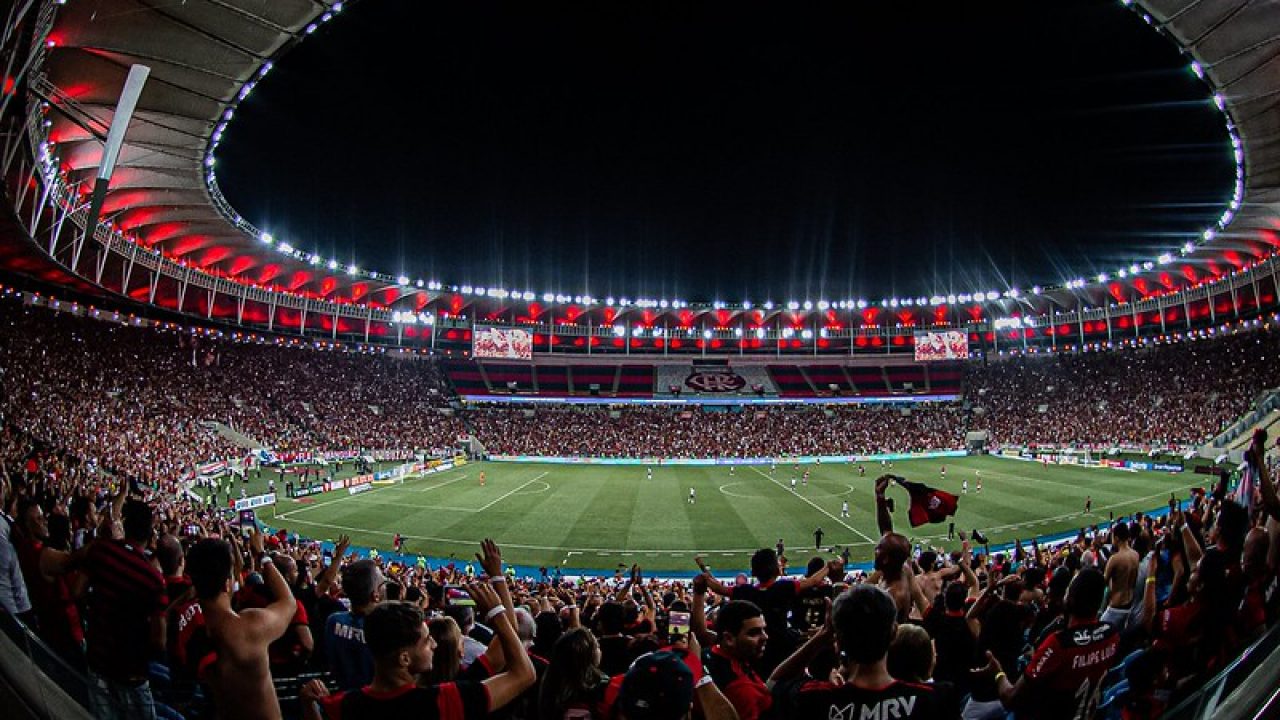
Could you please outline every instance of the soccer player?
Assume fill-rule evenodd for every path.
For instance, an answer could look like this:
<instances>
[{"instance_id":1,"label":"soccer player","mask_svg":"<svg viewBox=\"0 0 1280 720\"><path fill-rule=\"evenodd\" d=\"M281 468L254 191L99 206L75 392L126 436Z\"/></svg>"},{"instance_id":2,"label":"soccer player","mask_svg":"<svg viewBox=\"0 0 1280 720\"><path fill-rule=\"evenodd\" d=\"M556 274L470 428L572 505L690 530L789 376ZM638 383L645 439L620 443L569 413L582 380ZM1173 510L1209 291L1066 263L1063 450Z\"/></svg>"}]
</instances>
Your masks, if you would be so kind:
<instances>
[{"instance_id":1,"label":"soccer player","mask_svg":"<svg viewBox=\"0 0 1280 720\"><path fill-rule=\"evenodd\" d=\"M790 480L790 486L793 493L796 489L797 485L797 478L793 475Z\"/></svg>"},{"instance_id":2,"label":"soccer player","mask_svg":"<svg viewBox=\"0 0 1280 720\"><path fill-rule=\"evenodd\" d=\"M979 469L976 473L976 492L980 493L982 489L982 478Z\"/></svg>"},{"instance_id":3,"label":"soccer player","mask_svg":"<svg viewBox=\"0 0 1280 720\"><path fill-rule=\"evenodd\" d=\"M1090 514L1092 509L1092 501L1091 496L1086 496L1084 511L1083 514Z\"/></svg>"},{"instance_id":4,"label":"soccer player","mask_svg":"<svg viewBox=\"0 0 1280 720\"><path fill-rule=\"evenodd\" d=\"M815 546L815 550L820 550L823 537L824 537L824 533L821 527L817 527L814 532Z\"/></svg>"},{"instance_id":5,"label":"soccer player","mask_svg":"<svg viewBox=\"0 0 1280 720\"><path fill-rule=\"evenodd\" d=\"M866 470L864 465L860 464L858 466L858 471L859 477L865 477Z\"/></svg>"},{"instance_id":6,"label":"soccer player","mask_svg":"<svg viewBox=\"0 0 1280 720\"><path fill-rule=\"evenodd\" d=\"M690 486L689 493L688 503L692 505L696 503L696 489Z\"/></svg>"},{"instance_id":7,"label":"soccer player","mask_svg":"<svg viewBox=\"0 0 1280 720\"><path fill-rule=\"evenodd\" d=\"M652 467L646 467L646 480L653 480L653 471Z\"/></svg>"},{"instance_id":8,"label":"soccer player","mask_svg":"<svg viewBox=\"0 0 1280 720\"><path fill-rule=\"evenodd\" d=\"M946 469L945 465L942 465L940 470L941 478L942 481L945 481L946 477Z\"/></svg>"},{"instance_id":9,"label":"soccer player","mask_svg":"<svg viewBox=\"0 0 1280 720\"><path fill-rule=\"evenodd\" d=\"M809 478L809 471L806 470L803 474L802 478L802 482L805 487L807 487Z\"/></svg>"},{"instance_id":10,"label":"soccer player","mask_svg":"<svg viewBox=\"0 0 1280 720\"><path fill-rule=\"evenodd\" d=\"M482 470L479 475L479 486L484 487L486 484L486 473Z\"/></svg>"},{"instance_id":11,"label":"soccer player","mask_svg":"<svg viewBox=\"0 0 1280 720\"><path fill-rule=\"evenodd\" d=\"M729 468L729 474L731 477L735 476L735 467L731 465Z\"/></svg>"},{"instance_id":12,"label":"soccer player","mask_svg":"<svg viewBox=\"0 0 1280 720\"><path fill-rule=\"evenodd\" d=\"M843 500L841 508L841 518L848 518L850 517L848 500Z\"/></svg>"},{"instance_id":13,"label":"soccer player","mask_svg":"<svg viewBox=\"0 0 1280 720\"><path fill-rule=\"evenodd\" d=\"M966 478L962 480L962 494L967 494L968 488L968 479Z\"/></svg>"}]
</instances>

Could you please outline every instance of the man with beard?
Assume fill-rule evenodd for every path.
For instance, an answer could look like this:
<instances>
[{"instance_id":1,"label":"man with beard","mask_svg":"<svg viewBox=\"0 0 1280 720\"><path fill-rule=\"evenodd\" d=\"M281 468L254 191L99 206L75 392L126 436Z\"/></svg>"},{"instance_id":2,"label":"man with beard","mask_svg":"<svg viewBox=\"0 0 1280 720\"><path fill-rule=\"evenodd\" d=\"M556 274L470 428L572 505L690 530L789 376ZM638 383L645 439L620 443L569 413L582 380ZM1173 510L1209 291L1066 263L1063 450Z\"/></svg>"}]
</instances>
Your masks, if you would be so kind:
<instances>
[{"instance_id":1,"label":"man with beard","mask_svg":"<svg viewBox=\"0 0 1280 720\"><path fill-rule=\"evenodd\" d=\"M740 720L757 720L768 712L772 704L771 695L763 680L751 666L763 658L768 637L762 610L751 602L736 600L721 605L716 621L717 644L712 647L703 666L737 712ZM705 603L705 583L695 583L695 605Z\"/></svg>"}]
</instances>

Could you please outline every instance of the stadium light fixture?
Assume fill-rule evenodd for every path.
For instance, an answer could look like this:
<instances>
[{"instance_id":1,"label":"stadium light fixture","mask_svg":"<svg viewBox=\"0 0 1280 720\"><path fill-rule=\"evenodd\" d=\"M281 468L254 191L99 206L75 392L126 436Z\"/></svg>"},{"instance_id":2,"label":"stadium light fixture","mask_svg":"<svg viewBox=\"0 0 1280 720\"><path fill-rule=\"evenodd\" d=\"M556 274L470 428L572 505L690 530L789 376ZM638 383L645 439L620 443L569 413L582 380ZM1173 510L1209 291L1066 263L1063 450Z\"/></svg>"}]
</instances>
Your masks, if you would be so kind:
<instances>
[{"instance_id":1,"label":"stadium light fixture","mask_svg":"<svg viewBox=\"0 0 1280 720\"><path fill-rule=\"evenodd\" d=\"M1135 263L1129 267L1130 274L1136 275L1140 273L1141 269L1139 265Z\"/></svg>"},{"instance_id":2,"label":"stadium light fixture","mask_svg":"<svg viewBox=\"0 0 1280 720\"><path fill-rule=\"evenodd\" d=\"M786 304L786 308L793 311L799 309L799 303L795 301L790 301Z\"/></svg>"},{"instance_id":3,"label":"stadium light fixture","mask_svg":"<svg viewBox=\"0 0 1280 720\"><path fill-rule=\"evenodd\" d=\"M611 306L615 305L615 298L611 296L610 296L606 298L606 305Z\"/></svg>"},{"instance_id":4,"label":"stadium light fixture","mask_svg":"<svg viewBox=\"0 0 1280 720\"><path fill-rule=\"evenodd\" d=\"M612 329L615 336L620 337L624 336L626 331L625 327L620 324L615 324Z\"/></svg>"},{"instance_id":5,"label":"stadium light fixture","mask_svg":"<svg viewBox=\"0 0 1280 720\"><path fill-rule=\"evenodd\" d=\"M425 283L422 279L417 279L415 285L419 288L423 288Z\"/></svg>"},{"instance_id":6,"label":"stadium light fixture","mask_svg":"<svg viewBox=\"0 0 1280 720\"><path fill-rule=\"evenodd\" d=\"M359 272L359 267L353 264L348 266L347 270L349 275L357 275Z\"/></svg>"},{"instance_id":7,"label":"stadium light fixture","mask_svg":"<svg viewBox=\"0 0 1280 720\"><path fill-rule=\"evenodd\" d=\"M801 337L806 340L812 339L813 335L812 330L805 328L801 333Z\"/></svg>"},{"instance_id":8,"label":"stadium light fixture","mask_svg":"<svg viewBox=\"0 0 1280 720\"><path fill-rule=\"evenodd\" d=\"M1170 263L1173 261L1173 257L1171 253L1162 253L1158 258L1158 263L1161 265L1165 265Z\"/></svg>"},{"instance_id":9,"label":"stadium light fixture","mask_svg":"<svg viewBox=\"0 0 1280 720\"><path fill-rule=\"evenodd\" d=\"M552 293L545 293L541 296L543 301L549 303L554 301L555 297Z\"/></svg>"},{"instance_id":10,"label":"stadium light fixture","mask_svg":"<svg viewBox=\"0 0 1280 720\"><path fill-rule=\"evenodd\" d=\"M764 301L763 308L767 311L772 311L774 308L774 304L770 301Z\"/></svg>"},{"instance_id":11,"label":"stadium light fixture","mask_svg":"<svg viewBox=\"0 0 1280 720\"><path fill-rule=\"evenodd\" d=\"M752 304L749 300L745 300L742 302L742 306L744 310L748 310L752 309Z\"/></svg>"},{"instance_id":12,"label":"stadium light fixture","mask_svg":"<svg viewBox=\"0 0 1280 720\"><path fill-rule=\"evenodd\" d=\"M401 286L405 286L410 283L410 279L406 276L401 275L397 279L397 284Z\"/></svg>"},{"instance_id":13,"label":"stadium light fixture","mask_svg":"<svg viewBox=\"0 0 1280 720\"><path fill-rule=\"evenodd\" d=\"M274 241L272 234L264 231L260 234L259 238L262 243L267 244L272 244Z\"/></svg>"},{"instance_id":14,"label":"stadium light fixture","mask_svg":"<svg viewBox=\"0 0 1280 720\"><path fill-rule=\"evenodd\" d=\"M1110 279L1108 273L1100 273L1097 277L1097 282L1102 283L1106 282Z\"/></svg>"},{"instance_id":15,"label":"stadium light fixture","mask_svg":"<svg viewBox=\"0 0 1280 720\"><path fill-rule=\"evenodd\" d=\"M824 300L820 300L817 305L818 309L822 311L827 311L830 307L829 301Z\"/></svg>"},{"instance_id":16,"label":"stadium light fixture","mask_svg":"<svg viewBox=\"0 0 1280 720\"><path fill-rule=\"evenodd\" d=\"M463 294L471 294L473 289L470 285L464 285L459 288L459 291Z\"/></svg>"},{"instance_id":17,"label":"stadium light fixture","mask_svg":"<svg viewBox=\"0 0 1280 720\"><path fill-rule=\"evenodd\" d=\"M856 304L858 309L866 309L868 306L868 302L863 299L859 299Z\"/></svg>"},{"instance_id":18,"label":"stadium light fixture","mask_svg":"<svg viewBox=\"0 0 1280 720\"><path fill-rule=\"evenodd\" d=\"M1203 239L1206 241L1212 241L1216 236L1216 231L1211 228L1207 229L1203 232Z\"/></svg>"},{"instance_id":19,"label":"stadium light fixture","mask_svg":"<svg viewBox=\"0 0 1280 720\"><path fill-rule=\"evenodd\" d=\"M1124 278L1128 275L1127 271L1123 268L1122 268L1117 271L1116 275L1120 278Z\"/></svg>"},{"instance_id":20,"label":"stadium light fixture","mask_svg":"<svg viewBox=\"0 0 1280 720\"><path fill-rule=\"evenodd\" d=\"M802 306L805 311L813 310L813 303L807 300L803 302Z\"/></svg>"},{"instance_id":21,"label":"stadium light fixture","mask_svg":"<svg viewBox=\"0 0 1280 720\"><path fill-rule=\"evenodd\" d=\"M704 339L711 339L713 332L709 329L705 329L702 334Z\"/></svg>"},{"instance_id":22,"label":"stadium light fixture","mask_svg":"<svg viewBox=\"0 0 1280 720\"><path fill-rule=\"evenodd\" d=\"M764 339L766 332L763 327L757 327L755 330L755 335L757 339Z\"/></svg>"},{"instance_id":23,"label":"stadium light fixture","mask_svg":"<svg viewBox=\"0 0 1280 720\"><path fill-rule=\"evenodd\" d=\"M533 301L535 298L535 294L531 291L525 291L522 295L522 299L525 301Z\"/></svg>"}]
</instances>

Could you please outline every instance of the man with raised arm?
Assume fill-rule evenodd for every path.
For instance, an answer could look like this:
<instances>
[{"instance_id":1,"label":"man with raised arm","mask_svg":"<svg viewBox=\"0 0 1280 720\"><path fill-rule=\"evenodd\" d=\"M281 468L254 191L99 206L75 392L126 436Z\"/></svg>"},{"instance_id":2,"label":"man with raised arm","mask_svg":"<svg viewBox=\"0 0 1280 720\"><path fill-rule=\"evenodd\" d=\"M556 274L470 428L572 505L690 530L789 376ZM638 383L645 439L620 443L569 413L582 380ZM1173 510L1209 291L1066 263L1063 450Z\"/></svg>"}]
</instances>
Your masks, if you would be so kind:
<instances>
[{"instance_id":1,"label":"man with raised arm","mask_svg":"<svg viewBox=\"0 0 1280 720\"><path fill-rule=\"evenodd\" d=\"M252 563L263 576L273 600L263 608L247 609L237 613L232 607L234 552L227 540L202 539L188 552L187 567L204 616L207 634L216 654L216 659L207 678L213 694L217 714L221 717L277 719L282 716L269 668L268 646L287 631L297 607L286 581L265 552L262 534L255 528L249 539Z\"/></svg>"},{"instance_id":2,"label":"man with raised arm","mask_svg":"<svg viewBox=\"0 0 1280 720\"><path fill-rule=\"evenodd\" d=\"M898 621L903 622L910 617L914 605L923 615L929 604L916 585L912 571L907 565L911 550L910 543L906 537L894 532L890 503L885 494L894 476L885 474L877 478L875 488L878 527L882 535L874 550L874 568L873 579L878 579L878 583L893 599L898 611Z\"/></svg>"},{"instance_id":3,"label":"man with raised arm","mask_svg":"<svg viewBox=\"0 0 1280 720\"><path fill-rule=\"evenodd\" d=\"M484 540L481 563L485 568L490 586L480 583L468 587L468 591L497 633L506 664L505 670L479 683L459 681L424 687L418 686L418 675L431 670L436 644L427 630L422 610L414 604L399 602L382 602L368 614L364 624L364 639L374 657L374 677L370 684L362 688L332 695L318 679L308 683L302 688L303 717L309 720L353 720L399 718L413 718L417 720L469 720L483 718L510 703L534 683L534 668L519 639L514 624L511 597L500 569L501 556L492 541ZM495 561L499 569L495 575L491 568Z\"/></svg>"}]
</instances>

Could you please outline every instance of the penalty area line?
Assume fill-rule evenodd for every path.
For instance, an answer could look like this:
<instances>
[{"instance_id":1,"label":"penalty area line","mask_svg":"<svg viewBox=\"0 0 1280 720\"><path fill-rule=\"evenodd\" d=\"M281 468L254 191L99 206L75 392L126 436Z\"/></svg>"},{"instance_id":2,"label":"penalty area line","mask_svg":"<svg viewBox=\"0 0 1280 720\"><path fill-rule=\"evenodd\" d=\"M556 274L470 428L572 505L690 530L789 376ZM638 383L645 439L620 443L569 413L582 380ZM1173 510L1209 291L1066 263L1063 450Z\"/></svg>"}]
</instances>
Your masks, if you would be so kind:
<instances>
[{"instance_id":1,"label":"penalty area line","mask_svg":"<svg viewBox=\"0 0 1280 720\"><path fill-rule=\"evenodd\" d=\"M813 508L862 538L868 543L875 544L873 539L855 528L849 525L807 498L789 489L767 474L752 466L753 471L765 478L785 492L803 501L808 504Z\"/></svg>"}]
</instances>

